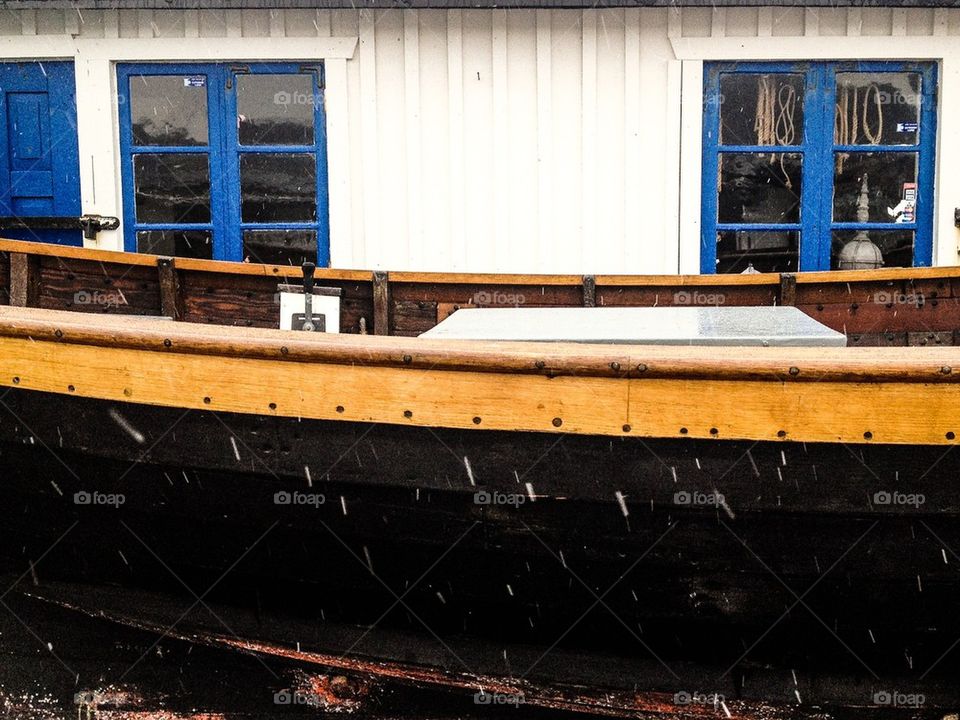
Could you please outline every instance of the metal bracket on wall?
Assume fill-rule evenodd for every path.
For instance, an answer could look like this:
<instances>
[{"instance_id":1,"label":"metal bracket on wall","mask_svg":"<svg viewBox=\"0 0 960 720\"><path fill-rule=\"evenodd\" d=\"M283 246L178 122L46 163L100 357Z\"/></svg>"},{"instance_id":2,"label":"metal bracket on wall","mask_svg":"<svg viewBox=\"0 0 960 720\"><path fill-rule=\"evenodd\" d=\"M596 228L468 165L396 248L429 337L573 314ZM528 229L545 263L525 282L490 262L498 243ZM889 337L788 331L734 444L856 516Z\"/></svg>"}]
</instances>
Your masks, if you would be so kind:
<instances>
[{"instance_id":1,"label":"metal bracket on wall","mask_svg":"<svg viewBox=\"0 0 960 720\"><path fill-rule=\"evenodd\" d=\"M107 230L117 230L119 226L119 219L112 216L104 216L93 214L88 214L77 217L61 217L39 216L34 217L18 216L0 216L0 230L26 229L31 230L82 230L86 239L96 239L98 231Z\"/></svg>"}]
</instances>

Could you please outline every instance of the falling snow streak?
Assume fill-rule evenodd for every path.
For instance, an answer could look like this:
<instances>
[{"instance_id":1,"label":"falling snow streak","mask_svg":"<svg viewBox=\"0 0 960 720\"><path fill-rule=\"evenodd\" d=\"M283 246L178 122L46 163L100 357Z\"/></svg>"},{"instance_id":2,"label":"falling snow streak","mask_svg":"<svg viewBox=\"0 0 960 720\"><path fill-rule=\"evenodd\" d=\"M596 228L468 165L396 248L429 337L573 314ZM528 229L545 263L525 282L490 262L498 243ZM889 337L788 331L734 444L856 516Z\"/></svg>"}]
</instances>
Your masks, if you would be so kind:
<instances>
[{"instance_id":1,"label":"falling snow streak","mask_svg":"<svg viewBox=\"0 0 960 720\"><path fill-rule=\"evenodd\" d=\"M108 414L114 422L138 444L144 444L145 440L144 435L140 432L124 417L114 408L112 407L108 409Z\"/></svg>"}]
</instances>

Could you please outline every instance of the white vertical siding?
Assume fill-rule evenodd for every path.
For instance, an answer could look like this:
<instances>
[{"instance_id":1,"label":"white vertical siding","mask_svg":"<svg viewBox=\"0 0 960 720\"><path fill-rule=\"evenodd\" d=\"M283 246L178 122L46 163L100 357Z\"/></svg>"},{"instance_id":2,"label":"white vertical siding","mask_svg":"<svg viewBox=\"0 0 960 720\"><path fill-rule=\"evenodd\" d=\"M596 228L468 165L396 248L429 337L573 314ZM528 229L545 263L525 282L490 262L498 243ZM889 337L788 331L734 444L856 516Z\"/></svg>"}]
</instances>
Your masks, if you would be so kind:
<instances>
[{"instance_id":1,"label":"white vertical siding","mask_svg":"<svg viewBox=\"0 0 960 720\"><path fill-rule=\"evenodd\" d=\"M703 59L728 56L761 40L770 57L822 57L829 49L882 40L866 57L916 57L915 48L927 38L948 44L960 31L960 11L893 8L807 8L732 7L568 10L283 10L0 11L0 55L25 58L23 47L36 47L40 57L76 53L81 104L94 103L99 114L80 113L84 209L119 212L120 188L115 156L116 132L103 132L112 47L123 47L123 59L130 59L130 43L148 44L178 39L176 60L216 57L239 61L254 43L275 43L278 60L292 43L351 38L359 40L353 57L327 60L327 98L330 168L331 257L335 265L379 268L535 272L673 272L698 269L700 91ZM960 103L960 58L944 50L941 105ZM938 263L956 263L956 231L938 220ZM960 150L960 130L941 122L940 152ZM941 192L960 190L940 173ZM95 57L81 57L88 40L96 45ZM102 243L120 247L119 239L105 234Z\"/></svg>"}]
</instances>

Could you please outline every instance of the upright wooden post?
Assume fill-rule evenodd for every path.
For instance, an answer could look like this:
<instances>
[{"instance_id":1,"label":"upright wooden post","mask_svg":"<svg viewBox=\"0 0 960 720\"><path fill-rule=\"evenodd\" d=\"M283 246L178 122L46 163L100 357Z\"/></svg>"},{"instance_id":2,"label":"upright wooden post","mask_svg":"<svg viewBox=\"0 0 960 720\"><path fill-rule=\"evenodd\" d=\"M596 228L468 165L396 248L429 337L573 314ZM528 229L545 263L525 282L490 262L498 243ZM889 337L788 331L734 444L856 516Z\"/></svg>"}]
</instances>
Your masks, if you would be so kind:
<instances>
[{"instance_id":1,"label":"upright wooden post","mask_svg":"<svg viewBox=\"0 0 960 720\"><path fill-rule=\"evenodd\" d=\"M10 253L10 282L9 289L10 305L18 307L35 307L38 303L40 292L40 284L39 277L40 271L39 256L29 255L25 253Z\"/></svg>"},{"instance_id":2,"label":"upright wooden post","mask_svg":"<svg viewBox=\"0 0 960 720\"><path fill-rule=\"evenodd\" d=\"M596 283L595 276L591 275L585 275L583 278L582 290L583 288L583 307L594 307L596 303Z\"/></svg>"},{"instance_id":3,"label":"upright wooden post","mask_svg":"<svg viewBox=\"0 0 960 720\"><path fill-rule=\"evenodd\" d=\"M374 335L390 335L389 318L390 292L389 287L389 273L382 271L375 271L373 275Z\"/></svg>"},{"instance_id":4,"label":"upright wooden post","mask_svg":"<svg viewBox=\"0 0 960 720\"><path fill-rule=\"evenodd\" d=\"M796 275L789 273L781 273L780 278L780 304L783 306L792 306L796 304Z\"/></svg>"},{"instance_id":5,"label":"upright wooden post","mask_svg":"<svg viewBox=\"0 0 960 720\"><path fill-rule=\"evenodd\" d=\"M161 315L170 317L176 320L182 320L184 313L178 273L175 266L175 260L170 257L160 257L157 261L159 280Z\"/></svg>"}]
</instances>

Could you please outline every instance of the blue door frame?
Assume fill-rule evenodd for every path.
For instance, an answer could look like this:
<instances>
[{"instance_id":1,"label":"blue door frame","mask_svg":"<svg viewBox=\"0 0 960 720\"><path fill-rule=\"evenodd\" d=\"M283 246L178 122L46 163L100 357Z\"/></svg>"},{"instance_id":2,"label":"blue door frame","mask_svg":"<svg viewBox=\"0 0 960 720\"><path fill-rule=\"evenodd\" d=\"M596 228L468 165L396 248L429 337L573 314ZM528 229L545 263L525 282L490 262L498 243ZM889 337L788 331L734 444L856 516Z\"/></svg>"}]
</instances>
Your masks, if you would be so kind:
<instances>
[{"instance_id":1,"label":"blue door frame","mask_svg":"<svg viewBox=\"0 0 960 720\"><path fill-rule=\"evenodd\" d=\"M74 64L68 61L0 62L0 215L23 217L77 217L81 214ZM24 230L3 230L4 237L82 246L82 233L78 231Z\"/></svg>"},{"instance_id":2,"label":"blue door frame","mask_svg":"<svg viewBox=\"0 0 960 720\"><path fill-rule=\"evenodd\" d=\"M213 233L213 259L239 261L243 259L243 229L304 229L317 231L317 265L329 266L329 224L326 137L323 96L324 88L322 67L285 63L228 64L222 63L210 64L138 63L117 65L124 216L124 242L126 251L137 252L137 232L145 230L207 230ZM272 145L240 146L237 117L236 77L241 74L305 74L313 75L314 145ZM142 75L168 75L205 78L208 115L208 144L204 146L178 146L134 145L130 103L128 97L130 79ZM314 153L316 162L316 221L307 223L291 222L255 225L241 222L239 157L248 153ZM211 221L207 223L149 224L136 222L133 158L137 153L204 153L209 157Z\"/></svg>"},{"instance_id":3,"label":"blue door frame","mask_svg":"<svg viewBox=\"0 0 960 720\"><path fill-rule=\"evenodd\" d=\"M725 230L800 231L799 269L803 271L829 270L831 266L831 235L833 230L914 230L914 266L932 265L937 83L937 66L933 63L877 62L711 63L704 68L704 90L701 243L701 273L716 273L717 233ZM804 75L804 109L803 138L800 144L775 148L803 154L800 223L718 223L718 163L721 153L770 152L771 146L743 145L719 145L720 107L720 76L727 73L791 73ZM915 72L921 75L920 125L917 143L890 145L834 145L834 116L836 100L836 74L844 72L905 72ZM914 151L918 153L918 189L914 223L861 223L832 221L834 152L865 150L874 153Z\"/></svg>"}]
</instances>

